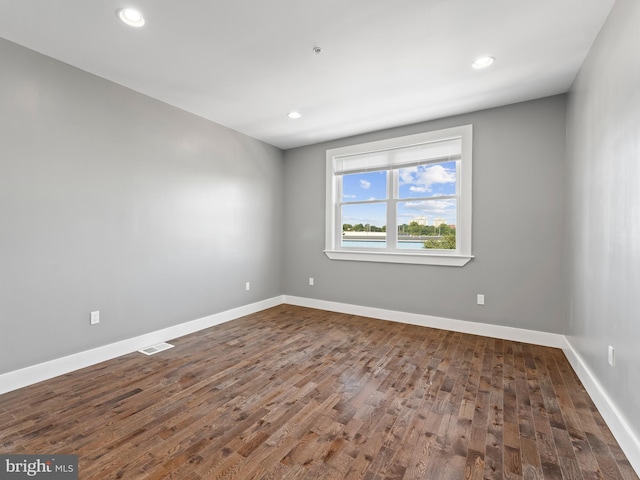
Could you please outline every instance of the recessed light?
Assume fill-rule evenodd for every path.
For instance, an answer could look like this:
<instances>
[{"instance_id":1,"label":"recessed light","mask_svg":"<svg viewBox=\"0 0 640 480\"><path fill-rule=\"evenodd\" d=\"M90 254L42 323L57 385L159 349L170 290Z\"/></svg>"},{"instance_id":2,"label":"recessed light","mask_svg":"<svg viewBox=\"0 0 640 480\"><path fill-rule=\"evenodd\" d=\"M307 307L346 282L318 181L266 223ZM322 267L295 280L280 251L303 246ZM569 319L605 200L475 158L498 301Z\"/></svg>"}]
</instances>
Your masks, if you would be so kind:
<instances>
[{"instance_id":1,"label":"recessed light","mask_svg":"<svg viewBox=\"0 0 640 480\"><path fill-rule=\"evenodd\" d=\"M301 117L302 116L299 112L295 111L289 112L287 116L291 119L297 119Z\"/></svg>"},{"instance_id":2,"label":"recessed light","mask_svg":"<svg viewBox=\"0 0 640 480\"><path fill-rule=\"evenodd\" d=\"M475 60L472 65L473 68L478 69L482 69L488 67L494 63L495 59L494 57L490 56L483 56L485 57L480 57Z\"/></svg>"},{"instance_id":3,"label":"recessed light","mask_svg":"<svg viewBox=\"0 0 640 480\"><path fill-rule=\"evenodd\" d=\"M121 21L130 26L137 27L141 27L145 24L145 20L141 12L135 9L131 8L125 8L119 9L116 12Z\"/></svg>"}]
</instances>

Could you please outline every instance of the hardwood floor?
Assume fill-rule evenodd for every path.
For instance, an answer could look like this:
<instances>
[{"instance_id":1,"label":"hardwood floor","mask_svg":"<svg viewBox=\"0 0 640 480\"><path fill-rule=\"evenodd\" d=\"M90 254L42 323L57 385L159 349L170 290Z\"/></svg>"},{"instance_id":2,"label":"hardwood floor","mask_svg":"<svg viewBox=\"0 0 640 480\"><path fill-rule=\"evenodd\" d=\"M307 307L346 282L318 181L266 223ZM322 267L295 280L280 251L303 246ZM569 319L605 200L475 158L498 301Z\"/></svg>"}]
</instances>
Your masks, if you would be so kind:
<instances>
[{"instance_id":1,"label":"hardwood floor","mask_svg":"<svg viewBox=\"0 0 640 480\"><path fill-rule=\"evenodd\" d=\"M0 453L78 453L80 479L332 479L588 479L638 479L613 437L560 350L526 344L284 305L172 341L177 347L149 357L135 353L0 396Z\"/></svg>"}]
</instances>

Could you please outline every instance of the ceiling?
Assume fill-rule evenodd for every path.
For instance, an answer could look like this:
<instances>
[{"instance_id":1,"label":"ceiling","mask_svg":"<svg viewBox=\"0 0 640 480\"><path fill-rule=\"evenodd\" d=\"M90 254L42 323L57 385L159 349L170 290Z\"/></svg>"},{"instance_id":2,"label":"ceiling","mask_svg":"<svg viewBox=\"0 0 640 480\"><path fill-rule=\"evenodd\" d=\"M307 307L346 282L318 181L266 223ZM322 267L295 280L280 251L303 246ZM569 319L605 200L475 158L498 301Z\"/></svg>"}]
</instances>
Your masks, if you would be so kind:
<instances>
[{"instance_id":1,"label":"ceiling","mask_svg":"<svg viewBox=\"0 0 640 480\"><path fill-rule=\"evenodd\" d=\"M543 97L567 91L615 0L179 0L1 0L0 5L0 36L9 40L283 149ZM123 25L114 13L120 7L137 7L145 15L146 25L140 29ZM474 58L491 54L497 61L486 70L471 69ZM303 114L298 120L288 119L287 113L294 110ZM323 48L319 55L313 52L315 46Z\"/></svg>"}]
</instances>

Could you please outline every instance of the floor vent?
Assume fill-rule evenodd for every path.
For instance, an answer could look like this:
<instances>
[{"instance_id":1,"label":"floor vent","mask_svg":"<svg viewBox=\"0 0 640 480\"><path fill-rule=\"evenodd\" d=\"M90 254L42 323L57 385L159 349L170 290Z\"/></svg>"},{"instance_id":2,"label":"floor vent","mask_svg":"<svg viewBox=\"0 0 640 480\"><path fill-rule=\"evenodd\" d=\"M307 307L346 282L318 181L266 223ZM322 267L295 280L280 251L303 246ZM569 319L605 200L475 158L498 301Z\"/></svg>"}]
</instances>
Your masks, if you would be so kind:
<instances>
[{"instance_id":1,"label":"floor vent","mask_svg":"<svg viewBox=\"0 0 640 480\"><path fill-rule=\"evenodd\" d=\"M144 354L147 355L152 355L160 352L174 347L175 346L168 343L161 343L156 345L155 345L139 350L139 352Z\"/></svg>"}]
</instances>

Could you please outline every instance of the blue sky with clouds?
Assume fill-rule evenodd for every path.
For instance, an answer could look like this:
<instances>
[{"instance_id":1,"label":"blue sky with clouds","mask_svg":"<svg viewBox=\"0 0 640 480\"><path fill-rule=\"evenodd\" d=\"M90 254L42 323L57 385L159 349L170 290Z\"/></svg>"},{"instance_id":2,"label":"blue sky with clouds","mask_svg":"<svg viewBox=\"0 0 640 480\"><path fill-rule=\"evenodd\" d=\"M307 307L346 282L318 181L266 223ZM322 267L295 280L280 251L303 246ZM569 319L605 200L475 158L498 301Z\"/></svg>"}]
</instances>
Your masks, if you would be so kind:
<instances>
[{"instance_id":1,"label":"blue sky with clouds","mask_svg":"<svg viewBox=\"0 0 640 480\"><path fill-rule=\"evenodd\" d=\"M456 161L431 164L399 169L399 199L407 199L398 203L398 224L409 224L416 216L427 216L429 225L433 225L434 218L442 218L450 225L456 225L456 199L437 198L455 194L456 186ZM343 202L347 202L386 199L387 171L378 171L343 175ZM380 226L386 225L386 204L382 203L343 205L342 212L342 222L355 225L359 223Z\"/></svg>"}]
</instances>

